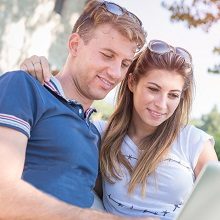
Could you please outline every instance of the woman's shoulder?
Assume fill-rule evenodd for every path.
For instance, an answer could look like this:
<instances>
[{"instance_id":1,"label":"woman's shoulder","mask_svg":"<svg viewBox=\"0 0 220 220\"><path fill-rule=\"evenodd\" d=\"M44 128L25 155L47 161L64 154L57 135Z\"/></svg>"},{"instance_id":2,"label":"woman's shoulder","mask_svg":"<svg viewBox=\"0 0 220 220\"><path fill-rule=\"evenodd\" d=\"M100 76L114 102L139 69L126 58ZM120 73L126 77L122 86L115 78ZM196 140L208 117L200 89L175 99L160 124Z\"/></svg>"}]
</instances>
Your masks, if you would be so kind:
<instances>
[{"instance_id":1,"label":"woman's shoulder","mask_svg":"<svg viewBox=\"0 0 220 220\"><path fill-rule=\"evenodd\" d=\"M214 147L215 142L213 136L210 135L201 129L193 125L188 125L186 126L185 126L181 129L178 142L180 145L182 150L192 158L192 155L195 155L196 158L200 153L203 148L205 142L209 140Z\"/></svg>"},{"instance_id":2,"label":"woman's shoulder","mask_svg":"<svg viewBox=\"0 0 220 220\"><path fill-rule=\"evenodd\" d=\"M192 142L193 141L198 142L202 140L210 139L212 143L213 141L214 143L214 141L213 137L204 131L199 128L198 128L195 126L190 124L185 126L181 129L180 134L180 138L184 140Z\"/></svg>"},{"instance_id":3,"label":"woman's shoulder","mask_svg":"<svg viewBox=\"0 0 220 220\"><path fill-rule=\"evenodd\" d=\"M197 127L189 124L190 125L183 126L180 131L178 137L173 145L173 151L177 153L182 159L189 162L191 167L193 171L198 161L198 158L204 146L204 143L209 139L212 144L214 147L214 138L210 135L204 131Z\"/></svg>"}]
</instances>

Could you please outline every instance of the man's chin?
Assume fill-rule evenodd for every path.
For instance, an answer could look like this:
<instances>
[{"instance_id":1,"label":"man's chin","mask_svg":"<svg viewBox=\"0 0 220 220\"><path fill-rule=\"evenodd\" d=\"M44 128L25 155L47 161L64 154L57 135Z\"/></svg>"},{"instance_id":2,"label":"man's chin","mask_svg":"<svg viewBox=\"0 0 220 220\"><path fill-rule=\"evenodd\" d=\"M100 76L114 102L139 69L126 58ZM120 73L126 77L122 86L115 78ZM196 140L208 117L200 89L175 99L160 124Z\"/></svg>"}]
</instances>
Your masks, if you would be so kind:
<instances>
[{"instance_id":1,"label":"man's chin","mask_svg":"<svg viewBox=\"0 0 220 220\"><path fill-rule=\"evenodd\" d=\"M105 98L108 94L109 92L108 93L104 93L96 94L95 99L96 100L101 100Z\"/></svg>"}]
</instances>

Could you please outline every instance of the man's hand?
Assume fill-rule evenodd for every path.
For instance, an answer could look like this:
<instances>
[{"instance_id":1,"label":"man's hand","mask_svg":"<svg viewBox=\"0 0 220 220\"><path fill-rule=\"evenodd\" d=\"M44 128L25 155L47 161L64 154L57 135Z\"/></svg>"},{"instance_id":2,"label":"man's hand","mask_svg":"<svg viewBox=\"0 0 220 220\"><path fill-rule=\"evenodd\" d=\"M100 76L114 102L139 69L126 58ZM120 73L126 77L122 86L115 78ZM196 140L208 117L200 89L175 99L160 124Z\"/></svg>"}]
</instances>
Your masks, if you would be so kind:
<instances>
[{"instance_id":1,"label":"man's hand","mask_svg":"<svg viewBox=\"0 0 220 220\"><path fill-rule=\"evenodd\" d=\"M51 76L50 67L48 61L44 56L38 56L34 55L29 58L25 59L21 64L20 66L21 70L25 71L29 73L33 76L39 81L43 84L49 81L52 75Z\"/></svg>"}]
</instances>

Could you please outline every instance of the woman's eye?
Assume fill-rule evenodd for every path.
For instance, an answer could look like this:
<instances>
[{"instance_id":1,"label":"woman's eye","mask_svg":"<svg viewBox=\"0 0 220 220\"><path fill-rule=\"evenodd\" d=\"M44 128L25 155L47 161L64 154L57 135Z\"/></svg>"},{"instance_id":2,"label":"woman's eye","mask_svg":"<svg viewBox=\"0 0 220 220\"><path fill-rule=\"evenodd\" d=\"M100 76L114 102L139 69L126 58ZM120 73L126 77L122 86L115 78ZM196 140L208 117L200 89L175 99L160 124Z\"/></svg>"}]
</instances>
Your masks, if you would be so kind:
<instances>
[{"instance_id":1,"label":"woman's eye","mask_svg":"<svg viewBox=\"0 0 220 220\"><path fill-rule=\"evenodd\" d=\"M124 63L122 63L122 68L128 68L130 64Z\"/></svg>"},{"instance_id":2,"label":"woman's eye","mask_svg":"<svg viewBox=\"0 0 220 220\"><path fill-rule=\"evenodd\" d=\"M181 97L180 96L179 94L170 94L169 96L174 99L177 98Z\"/></svg>"}]
</instances>

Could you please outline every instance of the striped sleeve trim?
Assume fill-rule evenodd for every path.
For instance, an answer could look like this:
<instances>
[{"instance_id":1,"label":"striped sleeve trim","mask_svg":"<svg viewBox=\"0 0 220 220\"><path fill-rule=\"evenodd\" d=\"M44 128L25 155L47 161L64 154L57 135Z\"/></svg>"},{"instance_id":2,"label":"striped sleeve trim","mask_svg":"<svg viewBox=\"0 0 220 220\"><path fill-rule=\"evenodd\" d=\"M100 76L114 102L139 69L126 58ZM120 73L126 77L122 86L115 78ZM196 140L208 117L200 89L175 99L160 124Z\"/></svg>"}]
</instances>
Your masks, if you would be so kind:
<instances>
[{"instance_id":1,"label":"striped sleeve trim","mask_svg":"<svg viewBox=\"0 0 220 220\"><path fill-rule=\"evenodd\" d=\"M28 135L29 138L30 136L30 130L31 128L29 123L23 120L12 115L4 114L0 114L0 123L10 125L14 127L20 128L21 129L27 133Z\"/></svg>"}]
</instances>

